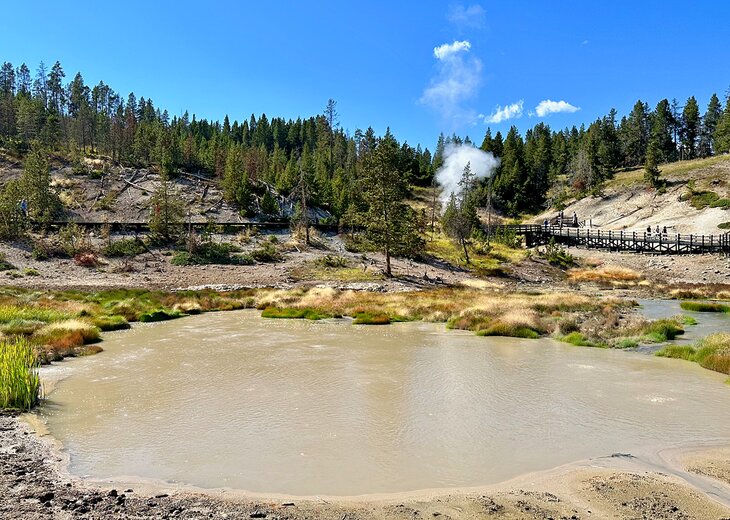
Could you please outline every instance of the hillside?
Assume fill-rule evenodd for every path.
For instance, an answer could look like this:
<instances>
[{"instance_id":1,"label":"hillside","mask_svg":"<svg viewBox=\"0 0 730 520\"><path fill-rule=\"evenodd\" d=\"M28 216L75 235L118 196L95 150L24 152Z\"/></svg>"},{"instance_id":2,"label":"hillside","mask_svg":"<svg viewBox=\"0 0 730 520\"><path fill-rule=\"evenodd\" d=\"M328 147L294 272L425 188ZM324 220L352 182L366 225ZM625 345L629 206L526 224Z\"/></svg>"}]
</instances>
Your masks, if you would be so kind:
<instances>
[{"instance_id":1,"label":"hillside","mask_svg":"<svg viewBox=\"0 0 730 520\"><path fill-rule=\"evenodd\" d=\"M52 185L58 192L64 205L67 219L85 222L113 222L132 223L147 222L151 211L150 198L158 186L160 177L155 169L126 167L99 159L84 159L83 168L74 168L66 161L57 158L52 161L51 170ZM200 174L181 170L173 181L175 189L183 201L188 213L187 219L193 222L205 222L212 221L221 223L244 222L251 220L271 220L277 217L290 217L294 210L294 201L279 194L273 187L260 183L253 194L251 210L260 209L262 193L267 189L275 196L280 208L280 215L266 216L259 212L249 218L243 215L239 207L224 200L219 180ZM19 177L22 172L21 162L0 154L0 186L4 185L8 180ZM311 220L315 220L330 217L330 212L317 208L309 208Z\"/></svg>"},{"instance_id":2,"label":"hillside","mask_svg":"<svg viewBox=\"0 0 730 520\"><path fill-rule=\"evenodd\" d=\"M606 229L644 231L648 225L666 227L669 232L705 234L725 233L728 227L720 225L730 222L730 154L706 159L671 163L660 166L662 177L668 182L665 190L656 190L647 186L643 179L643 168L632 169L619 172L606 184L600 197L591 196L567 202L564 209L565 216L571 216L575 211L580 221L591 220L592 226ZM554 207L529 220L534 223L541 223L544 219L555 217L559 209Z\"/></svg>"}]
</instances>

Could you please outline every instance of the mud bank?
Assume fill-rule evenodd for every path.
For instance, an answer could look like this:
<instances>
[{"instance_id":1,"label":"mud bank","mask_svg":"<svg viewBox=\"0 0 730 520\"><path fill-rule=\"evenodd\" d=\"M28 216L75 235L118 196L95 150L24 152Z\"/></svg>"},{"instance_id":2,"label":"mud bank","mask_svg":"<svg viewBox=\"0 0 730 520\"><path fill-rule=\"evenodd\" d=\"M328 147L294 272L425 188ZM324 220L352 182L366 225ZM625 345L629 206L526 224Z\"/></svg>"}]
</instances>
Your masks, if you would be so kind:
<instances>
[{"instance_id":1,"label":"mud bank","mask_svg":"<svg viewBox=\"0 0 730 520\"><path fill-rule=\"evenodd\" d=\"M660 470L645 461L628 456L610 456L565 466L546 472L529 474L495 486L455 491L441 490L366 497L307 497L255 496L229 490L201 490L146 484L92 483L70 476L65 470L63 458L48 438L38 436L28 423L16 416L4 415L0 417L0 518L39 519L208 518L331 519L409 519L418 518L583 519L587 518L730 519L730 485L703 472L692 473L693 486L680 476L686 468ZM727 448L687 452L680 458L688 470L695 471L704 467L703 461L712 455L712 463L724 476L730 467Z\"/></svg>"}]
</instances>

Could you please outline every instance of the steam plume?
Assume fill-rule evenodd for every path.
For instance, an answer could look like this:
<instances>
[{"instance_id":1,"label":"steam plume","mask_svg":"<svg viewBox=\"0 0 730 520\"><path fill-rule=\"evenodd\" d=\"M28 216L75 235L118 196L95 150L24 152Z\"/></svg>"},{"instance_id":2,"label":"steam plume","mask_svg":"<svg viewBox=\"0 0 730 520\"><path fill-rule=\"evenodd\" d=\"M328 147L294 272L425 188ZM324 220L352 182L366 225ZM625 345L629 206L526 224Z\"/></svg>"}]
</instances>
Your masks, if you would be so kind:
<instances>
[{"instance_id":1,"label":"steam plume","mask_svg":"<svg viewBox=\"0 0 730 520\"><path fill-rule=\"evenodd\" d=\"M469 162L471 170L475 175L477 179L489 178L500 164L500 159L495 157L491 152L485 152L471 145L460 144L462 145L448 144L444 149L444 164L436 173L436 180L443 189L441 196L442 205L444 208L452 193L459 195L461 189L458 185L465 167Z\"/></svg>"}]
</instances>

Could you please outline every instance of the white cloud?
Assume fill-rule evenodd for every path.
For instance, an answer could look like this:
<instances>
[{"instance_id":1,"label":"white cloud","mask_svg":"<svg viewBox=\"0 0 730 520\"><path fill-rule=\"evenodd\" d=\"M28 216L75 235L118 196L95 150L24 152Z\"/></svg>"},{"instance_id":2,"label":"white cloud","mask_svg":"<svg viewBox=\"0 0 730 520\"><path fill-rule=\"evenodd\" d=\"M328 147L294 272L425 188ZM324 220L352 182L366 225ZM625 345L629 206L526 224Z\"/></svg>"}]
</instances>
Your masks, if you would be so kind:
<instances>
[{"instance_id":1,"label":"white cloud","mask_svg":"<svg viewBox=\"0 0 730 520\"><path fill-rule=\"evenodd\" d=\"M485 19L485 12L481 5L477 4L466 6L458 4L451 7L447 16L448 20L453 24L459 26L478 28L484 27Z\"/></svg>"},{"instance_id":2,"label":"white cloud","mask_svg":"<svg viewBox=\"0 0 730 520\"><path fill-rule=\"evenodd\" d=\"M540 102L535 109L536 116L543 117L555 113L573 113L581 109L565 101L553 101L548 99Z\"/></svg>"},{"instance_id":3,"label":"white cloud","mask_svg":"<svg viewBox=\"0 0 730 520\"><path fill-rule=\"evenodd\" d=\"M580 44L584 46L589 44L589 40L584 40L581 42L582 43Z\"/></svg>"},{"instance_id":4,"label":"white cloud","mask_svg":"<svg viewBox=\"0 0 730 520\"><path fill-rule=\"evenodd\" d=\"M519 118L523 115L523 100L502 107L498 105L493 113L488 116L481 114L478 116L487 123L497 124L510 119Z\"/></svg>"},{"instance_id":5,"label":"white cloud","mask_svg":"<svg viewBox=\"0 0 730 520\"><path fill-rule=\"evenodd\" d=\"M467 41L456 41L450 44L444 44L434 48L433 54L437 61L438 72L424 91L419 101L440 113L444 119L448 119L454 125L472 120L475 116L462 106L464 102L474 96L480 84L482 64L480 60L469 55L471 44Z\"/></svg>"},{"instance_id":6,"label":"white cloud","mask_svg":"<svg viewBox=\"0 0 730 520\"><path fill-rule=\"evenodd\" d=\"M469 41L455 41L450 44L446 43L434 48L434 56L438 59L443 61L451 56L460 52L467 52L471 49L471 45Z\"/></svg>"}]
</instances>

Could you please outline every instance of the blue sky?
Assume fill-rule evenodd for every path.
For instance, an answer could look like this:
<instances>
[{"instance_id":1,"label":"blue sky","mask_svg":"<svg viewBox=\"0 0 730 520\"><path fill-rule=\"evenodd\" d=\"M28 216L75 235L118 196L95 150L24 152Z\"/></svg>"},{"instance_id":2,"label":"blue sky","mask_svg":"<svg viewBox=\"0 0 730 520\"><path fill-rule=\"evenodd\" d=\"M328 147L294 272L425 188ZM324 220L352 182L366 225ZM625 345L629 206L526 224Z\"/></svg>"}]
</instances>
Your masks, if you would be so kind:
<instances>
[{"instance_id":1,"label":"blue sky","mask_svg":"<svg viewBox=\"0 0 730 520\"><path fill-rule=\"evenodd\" d=\"M196 2L170 1L6 3L0 23L0 61L26 62L34 73L41 59L49 66L60 59L69 80L79 70L91 85L103 80L119 92L151 97L156 105L178 115L187 108L198 117L244 119L252 113L296 118L322 112L328 98L337 99L341 125L351 132L371 125L381 134L388 125L399 139L433 148L439 132L465 134L480 142L487 126L504 133L513 123L523 130L542 120L557 128L592 121L614 107L624 115L639 97L654 106L659 99L676 97L682 103L695 94L703 111L713 91L722 98L730 85L730 1L647 1L581 2L575 1L387 2L297 1L255 2L216 1Z\"/></svg>"}]
</instances>

